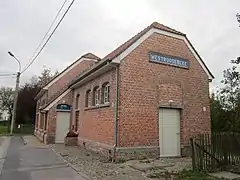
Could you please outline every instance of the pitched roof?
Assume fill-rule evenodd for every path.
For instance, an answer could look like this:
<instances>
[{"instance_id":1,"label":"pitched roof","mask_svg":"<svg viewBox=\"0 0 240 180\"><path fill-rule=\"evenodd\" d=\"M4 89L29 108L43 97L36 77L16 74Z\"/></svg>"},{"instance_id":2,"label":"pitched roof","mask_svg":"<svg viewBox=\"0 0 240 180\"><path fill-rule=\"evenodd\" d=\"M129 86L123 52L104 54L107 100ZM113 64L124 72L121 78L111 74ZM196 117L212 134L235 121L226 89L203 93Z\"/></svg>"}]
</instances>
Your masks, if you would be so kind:
<instances>
[{"instance_id":1,"label":"pitched roof","mask_svg":"<svg viewBox=\"0 0 240 180\"><path fill-rule=\"evenodd\" d=\"M82 56L80 57L83 58L83 57L86 58L97 60L100 60L100 58L95 55L91 53L87 53Z\"/></svg>"},{"instance_id":2,"label":"pitched roof","mask_svg":"<svg viewBox=\"0 0 240 180\"><path fill-rule=\"evenodd\" d=\"M100 60L100 58L95 55L91 53L87 53L83 55L67 67L60 73L55 76L46 84L43 86L46 86L52 81L62 74L68 69L72 66L78 61L83 58L86 58L96 60Z\"/></svg>"},{"instance_id":3,"label":"pitched roof","mask_svg":"<svg viewBox=\"0 0 240 180\"><path fill-rule=\"evenodd\" d=\"M143 30L127 41L123 44L121 45L109 54L103 58L103 60L108 59L112 59L116 57L124 51L136 41L143 35L147 32L152 28L160 29L166 31L180 35L186 36L185 35L185 34L181 32L166 26L157 22L153 22L152 24Z\"/></svg>"},{"instance_id":4,"label":"pitched roof","mask_svg":"<svg viewBox=\"0 0 240 180\"><path fill-rule=\"evenodd\" d=\"M63 71L52 78L49 82L44 85L40 92L36 95L34 99L36 99L36 100L40 98L46 91L43 90L43 88L47 86L49 84L55 79L61 75L65 72L70 68L81 59L84 58L92 59L95 60L100 61L101 59L92 53L88 52L90 53L87 53L83 55L75 61L70 65L63 70Z\"/></svg>"},{"instance_id":5,"label":"pitched roof","mask_svg":"<svg viewBox=\"0 0 240 180\"><path fill-rule=\"evenodd\" d=\"M63 70L63 71L55 76L46 84L43 86L46 86L52 81L58 77L62 74L68 69L74 65L74 64L80 60L80 59L85 58L96 60L100 60L100 58L95 55L91 53L87 53L83 55L75 61L70 65Z\"/></svg>"},{"instance_id":6,"label":"pitched roof","mask_svg":"<svg viewBox=\"0 0 240 180\"><path fill-rule=\"evenodd\" d=\"M153 23L127 41L118 47L113 51L107 55L100 61L84 73L81 73L69 84L72 85L79 81L83 75L87 73L89 70L89 72L94 69L101 64L109 60L112 60L118 56L133 44L146 33L151 29L153 28L161 30L168 32L185 37L188 42L191 46L198 57L205 67L207 71L213 79L214 77L202 59L190 42L186 36L186 34L176 30L164 25L157 22L153 22Z\"/></svg>"},{"instance_id":7,"label":"pitched roof","mask_svg":"<svg viewBox=\"0 0 240 180\"><path fill-rule=\"evenodd\" d=\"M41 89L34 98L34 100L37 100L44 95L47 90Z\"/></svg>"},{"instance_id":8,"label":"pitched roof","mask_svg":"<svg viewBox=\"0 0 240 180\"><path fill-rule=\"evenodd\" d=\"M54 79L50 79L52 80L48 82L45 86L48 84L57 77L61 75L63 73L69 68L73 65L78 61L83 58L86 58L96 60L100 60L100 58L95 55L91 53L87 53L83 55L75 61L70 65L63 70L62 72L57 75L52 78Z\"/></svg>"},{"instance_id":9,"label":"pitched roof","mask_svg":"<svg viewBox=\"0 0 240 180\"><path fill-rule=\"evenodd\" d=\"M48 106L53 102L67 90L69 89L67 85L66 87L65 87L61 89L55 94L54 93L53 97L50 97L52 98L48 100L47 103L40 109L44 109Z\"/></svg>"},{"instance_id":10,"label":"pitched roof","mask_svg":"<svg viewBox=\"0 0 240 180\"><path fill-rule=\"evenodd\" d=\"M191 43L185 34L181 32L164 25L157 22L153 22L152 24L140 32L124 43L117 48L102 59L102 61L107 60L111 60L113 59L119 55L132 45L135 42L151 29L153 28L162 30L173 33L179 35L184 36L195 52L200 60L201 61L212 78L214 78L213 74L211 72L204 62L201 57Z\"/></svg>"}]
</instances>

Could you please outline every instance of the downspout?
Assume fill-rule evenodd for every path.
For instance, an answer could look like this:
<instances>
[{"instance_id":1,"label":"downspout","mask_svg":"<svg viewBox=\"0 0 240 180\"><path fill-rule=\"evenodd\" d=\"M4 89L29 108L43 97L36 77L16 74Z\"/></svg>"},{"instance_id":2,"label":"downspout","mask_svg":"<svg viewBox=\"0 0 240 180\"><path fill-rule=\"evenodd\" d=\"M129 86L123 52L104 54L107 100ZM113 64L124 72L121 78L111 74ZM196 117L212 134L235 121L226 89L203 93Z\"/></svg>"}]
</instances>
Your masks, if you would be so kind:
<instances>
[{"instance_id":1,"label":"downspout","mask_svg":"<svg viewBox=\"0 0 240 180\"><path fill-rule=\"evenodd\" d=\"M116 66L116 94L115 109L115 114L114 129L114 142L113 157L112 161L115 161L116 163L116 150L118 142L118 119L119 103L119 66Z\"/></svg>"},{"instance_id":2,"label":"downspout","mask_svg":"<svg viewBox=\"0 0 240 180\"><path fill-rule=\"evenodd\" d=\"M47 133L47 128L48 118L47 120L48 111L46 111L44 115L44 126L43 133L44 131L43 136L43 143L45 143L45 136ZM47 143L47 140L46 141Z\"/></svg>"}]
</instances>

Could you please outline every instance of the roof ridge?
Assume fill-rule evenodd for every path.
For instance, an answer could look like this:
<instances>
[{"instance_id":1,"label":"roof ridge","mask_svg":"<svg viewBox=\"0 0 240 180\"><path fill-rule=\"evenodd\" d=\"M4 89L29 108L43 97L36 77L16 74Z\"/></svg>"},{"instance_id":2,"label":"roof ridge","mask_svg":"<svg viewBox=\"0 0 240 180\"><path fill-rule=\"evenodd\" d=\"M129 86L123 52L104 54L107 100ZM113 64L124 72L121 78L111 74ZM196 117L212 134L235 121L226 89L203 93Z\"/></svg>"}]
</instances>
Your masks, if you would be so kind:
<instances>
[{"instance_id":1,"label":"roof ridge","mask_svg":"<svg viewBox=\"0 0 240 180\"><path fill-rule=\"evenodd\" d=\"M100 58L94 54L90 52L89 52L85 54L80 57L80 58L84 58L82 57L96 60L98 60L102 59Z\"/></svg>"},{"instance_id":2,"label":"roof ridge","mask_svg":"<svg viewBox=\"0 0 240 180\"><path fill-rule=\"evenodd\" d=\"M166 29L170 29L169 30L174 32L172 33L182 34L180 35L185 35L187 34L183 33L182 32L170 27L163 24L156 22L154 22L150 25L156 28L162 29L158 27L161 26L163 27L161 28L167 28L162 30L164 30L169 31Z\"/></svg>"},{"instance_id":3,"label":"roof ridge","mask_svg":"<svg viewBox=\"0 0 240 180\"><path fill-rule=\"evenodd\" d=\"M153 23L145 28L141 31L125 42L119 46L114 50L104 57L103 60L109 59L113 59L114 58L120 54L126 49L143 35L147 32L152 28L160 29L166 31L176 34L185 36L187 34L185 34L181 32L164 25L157 22L153 22Z\"/></svg>"},{"instance_id":4,"label":"roof ridge","mask_svg":"<svg viewBox=\"0 0 240 180\"><path fill-rule=\"evenodd\" d=\"M76 63L80 60L85 57L86 58L87 58L99 61L101 60L99 57L90 52L87 53L83 55L68 66L58 74L54 76L49 80L51 81L49 81L41 87L41 89L37 95L36 94L35 98L40 98L41 96L42 91L41 90L49 84L55 79L63 73L70 68Z\"/></svg>"}]
</instances>

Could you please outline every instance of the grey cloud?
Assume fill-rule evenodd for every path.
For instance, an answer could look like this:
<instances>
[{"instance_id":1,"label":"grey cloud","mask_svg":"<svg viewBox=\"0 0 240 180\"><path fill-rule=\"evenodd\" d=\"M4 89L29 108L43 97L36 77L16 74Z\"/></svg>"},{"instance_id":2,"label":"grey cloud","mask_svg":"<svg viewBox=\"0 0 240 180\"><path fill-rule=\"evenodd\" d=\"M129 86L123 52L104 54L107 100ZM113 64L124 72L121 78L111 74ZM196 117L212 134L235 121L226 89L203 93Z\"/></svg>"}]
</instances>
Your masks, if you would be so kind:
<instances>
[{"instance_id":1,"label":"grey cloud","mask_svg":"<svg viewBox=\"0 0 240 180\"><path fill-rule=\"evenodd\" d=\"M240 55L239 51L240 45L240 29L238 26L235 15L239 11L240 1L236 0L229 1L225 0L221 1L217 0L198 0L194 1L190 0L172 0L164 1L154 0L150 1L146 0L121 0L115 1L107 0L93 1L95 0L83 1L76 0L71 10L42 53L37 60L22 77L22 84L32 76L40 74L43 66L45 65L55 71L55 69L62 70L83 54L90 51L101 57L105 56L108 53L154 21L156 21L186 33L189 38L217 79L213 81L212 87L218 86L222 77L222 71L229 66L229 60L233 59ZM63 1L55 0L48 1L26 0L22 1L14 0L0 1L0 72L9 72L17 70L17 66L13 59L7 55L7 51L11 50L21 59L23 66L27 63L29 59L51 22L60 6ZM0 78L0 85L14 85L14 78Z\"/></svg>"}]
</instances>

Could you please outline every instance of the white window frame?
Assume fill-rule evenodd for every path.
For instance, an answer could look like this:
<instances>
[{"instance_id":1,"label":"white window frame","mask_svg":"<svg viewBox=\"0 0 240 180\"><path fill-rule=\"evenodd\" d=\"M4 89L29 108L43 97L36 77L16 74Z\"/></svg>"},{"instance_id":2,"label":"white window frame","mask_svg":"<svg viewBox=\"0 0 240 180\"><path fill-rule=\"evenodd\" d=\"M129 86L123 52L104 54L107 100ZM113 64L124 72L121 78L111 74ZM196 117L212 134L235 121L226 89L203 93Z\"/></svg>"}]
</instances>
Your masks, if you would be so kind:
<instances>
[{"instance_id":1,"label":"white window frame","mask_svg":"<svg viewBox=\"0 0 240 180\"><path fill-rule=\"evenodd\" d=\"M104 91L103 94L103 102L104 104L108 104L109 103L109 99L110 87L108 83L106 86L105 84L103 91Z\"/></svg>"},{"instance_id":2,"label":"white window frame","mask_svg":"<svg viewBox=\"0 0 240 180\"><path fill-rule=\"evenodd\" d=\"M100 88L96 88L98 89L95 89L94 93L95 97L94 101L95 99L95 104L94 105L96 106L100 104Z\"/></svg>"}]
</instances>

